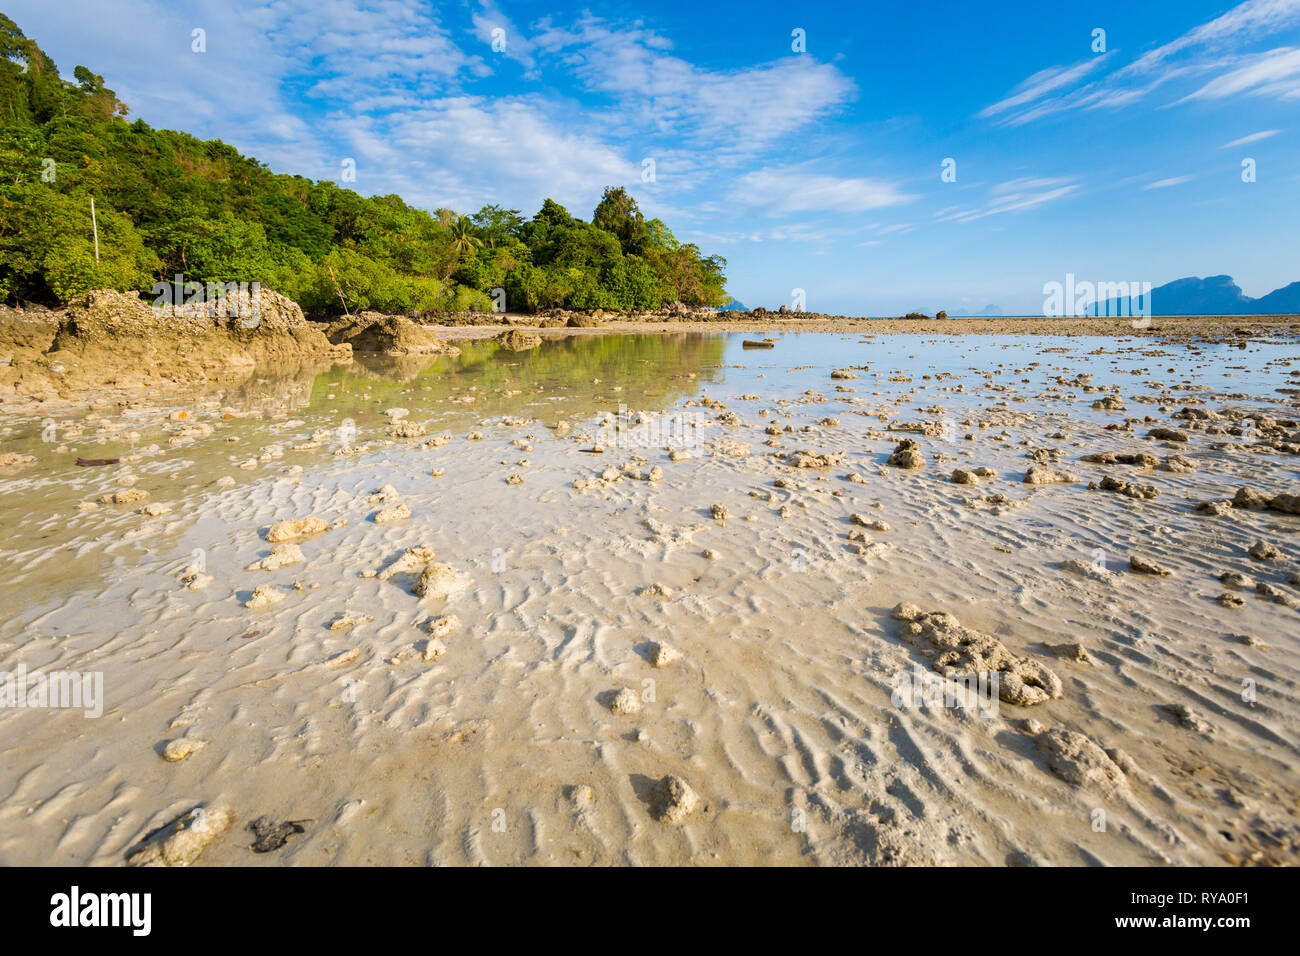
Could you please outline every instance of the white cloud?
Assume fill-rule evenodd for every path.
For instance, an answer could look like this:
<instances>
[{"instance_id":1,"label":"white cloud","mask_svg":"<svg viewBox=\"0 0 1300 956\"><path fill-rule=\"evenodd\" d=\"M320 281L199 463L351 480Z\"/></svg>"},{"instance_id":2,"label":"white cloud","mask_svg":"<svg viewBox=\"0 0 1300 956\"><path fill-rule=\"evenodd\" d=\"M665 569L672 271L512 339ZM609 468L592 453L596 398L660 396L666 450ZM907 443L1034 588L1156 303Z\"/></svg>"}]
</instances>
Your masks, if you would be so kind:
<instances>
[{"instance_id":1,"label":"white cloud","mask_svg":"<svg viewBox=\"0 0 1300 956\"><path fill-rule=\"evenodd\" d=\"M586 219L599 197L601 186L639 181L640 169L612 146L563 122L540 97L492 98L465 96L435 100L418 109L381 117L365 115L338 117L332 126L343 144L348 144L358 156L358 186L367 187L370 175L382 177L383 191L398 191L413 203L430 208L445 206L466 210L490 201L519 207L531 213L547 196L572 207L574 214Z\"/></svg>"},{"instance_id":2,"label":"white cloud","mask_svg":"<svg viewBox=\"0 0 1300 956\"><path fill-rule=\"evenodd\" d=\"M1300 49L1283 47L1249 58L1245 64L1211 81L1183 99L1219 99L1247 92L1272 94L1282 98L1292 98L1300 94Z\"/></svg>"},{"instance_id":3,"label":"white cloud","mask_svg":"<svg viewBox=\"0 0 1300 956\"><path fill-rule=\"evenodd\" d=\"M748 207L763 209L774 215L812 211L854 213L908 202L916 198L903 192L894 184L867 178L838 178L828 175L811 173L800 167L760 168L737 178L730 192L731 201Z\"/></svg>"},{"instance_id":4,"label":"white cloud","mask_svg":"<svg viewBox=\"0 0 1300 956\"><path fill-rule=\"evenodd\" d=\"M1002 100L982 110L979 115L1009 126L1023 125L1052 114L1075 109L1115 109L1137 102L1163 86L1200 75L1219 74L1179 102L1191 99L1218 99L1249 92L1285 99L1300 98L1300 68L1290 47L1259 54L1240 52L1247 46L1300 23L1300 0L1246 0L1223 15L1185 32L1179 37L1145 53L1132 62L1081 86L1076 85L1111 53L1066 67L1050 67L1031 75Z\"/></svg>"},{"instance_id":5,"label":"white cloud","mask_svg":"<svg viewBox=\"0 0 1300 956\"><path fill-rule=\"evenodd\" d=\"M1181 52L1199 47L1220 47L1230 40L1252 39L1271 34L1300 22L1300 0L1247 0L1219 17L1198 26L1174 40L1146 53L1120 72L1121 75L1149 71Z\"/></svg>"},{"instance_id":6,"label":"white cloud","mask_svg":"<svg viewBox=\"0 0 1300 956\"><path fill-rule=\"evenodd\" d=\"M1032 75L1016 87L1008 97L982 110L979 115L988 118L1035 101L1053 91L1073 84L1100 65L1112 54L1107 53L1068 67L1050 67Z\"/></svg>"},{"instance_id":7,"label":"white cloud","mask_svg":"<svg viewBox=\"0 0 1300 956\"><path fill-rule=\"evenodd\" d=\"M503 56L518 62L531 72L537 64L533 54L533 45L524 32L517 28L509 17L502 12L494 0L479 0L478 7L471 15L476 37L493 56ZM502 49L498 52L492 45L500 37Z\"/></svg>"},{"instance_id":8,"label":"white cloud","mask_svg":"<svg viewBox=\"0 0 1300 956\"><path fill-rule=\"evenodd\" d=\"M1186 176L1167 178L1152 182L1143 187L1144 190L1150 190L1167 188L1185 183L1195 178L1190 176Z\"/></svg>"},{"instance_id":9,"label":"white cloud","mask_svg":"<svg viewBox=\"0 0 1300 956\"><path fill-rule=\"evenodd\" d=\"M790 55L771 62L730 70L706 70L670 53L671 42L641 26L615 27L600 19L587 17L572 30L549 28L533 39L537 49L558 57L590 90L611 95L640 126L704 143L723 154L734 154L765 147L804 128L833 108L846 102L855 92L853 81L833 65L818 62L809 55Z\"/></svg>"},{"instance_id":10,"label":"white cloud","mask_svg":"<svg viewBox=\"0 0 1300 956\"><path fill-rule=\"evenodd\" d=\"M998 184L989 190L989 195L983 205L964 208L951 208L935 218L941 222L950 221L963 223L1005 213L1026 211L1067 196L1077 191L1079 185L1065 178L1024 177Z\"/></svg>"},{"instance_id":11,"label":"white cloud","mask_svg":"<svg viewBox=\"0 0 1300 956\"><path fill-rule=\"evenodd\" d=\"M1225 149L1248 144L1266 139L1278 134L1281 130L1267 130L1247 135L1227 143L1220 147Z\"/></svg>"},{"instance_id":12,"label":"white cloud","mask_svg":"<svg viewBox=\"0 0 1300 956\"><path fill-rule=\"evenodd\" d=\"M699 240L710 245L732 245L740 243L789 242L810 243L841 243L864 232L863 226L841 227L828 227L822 224L797 222L779 225L764 229L716 233L703 233L696 235ZM879 241L867 241L857 245L876 245Z\"/></svg>"}]
</instances>

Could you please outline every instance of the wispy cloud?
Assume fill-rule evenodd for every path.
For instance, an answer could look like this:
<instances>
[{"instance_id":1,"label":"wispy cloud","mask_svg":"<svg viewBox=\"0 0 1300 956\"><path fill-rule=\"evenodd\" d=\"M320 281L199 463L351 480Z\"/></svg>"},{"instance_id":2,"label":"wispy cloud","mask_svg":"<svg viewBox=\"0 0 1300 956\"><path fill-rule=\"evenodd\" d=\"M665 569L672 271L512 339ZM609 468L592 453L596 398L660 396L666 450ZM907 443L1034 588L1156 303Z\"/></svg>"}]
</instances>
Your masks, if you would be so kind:
<instances>
[{"instance_id":1,"label":"wispy cloud","mask_svg":"<svg viewBox=\"0 0 1300 956\"><path fill-rule=\"evenodd\" d=\"M1071 85L1103 64L1111 54L1107 53L1066 67L1050 67L1032 75L1020 84L1004 99L987 107L980 112L981 117L988 118L1019 108L1036 101L1054 91Z\"/></svg>"},{"instance_id":2,"label":"wispy cloud","mask_svg":"<svg viewBox=\"0 0 1300 956\"><path fill-rule=\"evenodd\" d=\"M998 184L990 189L988 197L983 204L972 207L949 207L936 215L936 221L966 223L991 216L1014 212L1023 212L1068 196L1078 190L1078 184L1064 178L1023 177Z\"/></svg>"},{"instance_id":3,"label":"wispy cloud","mask_svg":"<svg viewBox=\"0 0 1300 956\"><path fill-rule=\"evenodd\" d=\"M475 37L492 53L519 62L535 77L536 60L533 55L534 46L525 33L516 27L510 17L503 12L494 0L479 0L471 14Z\"/></svg>"},{"instance_id":4,"label":"wispy cloud","mask_svg":"<svg viewBox=\"0 0 1300 956\"><path fill-rule=\"evenodd\" d=\"M1265 52L1250 52L1245 48L1300 23L1300 0L1246 0L1233 9L1145 53L1133 61L1088 82L1082 82L1099 67L1111 67L1114 51L1067 66L1048 67L1031 75L1003 99L981 110L979 115L1005 126L1019 126L1053 114L1077 109L1117 109L1142 100L1159 88L1212 74L1211 78L1176 102L1198 99L1214 100L1250 93L1285 99L1300 98L1300 52L1288 46Z\"/></svg>"},{"instance_id":5,"label":"wispy cloud","mask_svg":"<svg viewBox=\"0 0 1300 956\"><path fill-rule=\"evenodd\" d=\"M1143 187L1144 190L1150 190L1168 188L1185 183L1195 178L1189 175L1185 176L1166 178L1152 182Z\"/></svg>"},{"instance_id":6,"label":"wispy cloud","mask_svg":"<svg viewBox=\"0 0 1300 956\"><path fill-rule=\"evenodd\" d=\"M1247 135L1224 144L1221 148L1230 148L1244 145L1266 139L1278 134L1280 130L1273 129L1259 132Z\"/></svg>"},{"instance_id":7,"label":"wispy cloud","mask_svg":"<svg viewBox=\"0 0 1300 956\"><path fill-rule=\"evenodd\" d=\"M537 49L558 56L589 90L613 96L625 114L633 117L642 125L704 144L724 155L761 149L808 126L855 95L855 83L837 67L806 55L790 56L737 69L723 70L701 68L671 53L671 41L639 25L625 27L587 16L572 29L548 28L533 40Z\"/></svg>"},{"instance_id":8,"label":"wispy cloud","mask_svg":"<svg viewBox=\"0 0 1300 956\"><path fill-rule=\"evenodd\" d=\"M904 192L894 184L870 178L842 178L810 172L806 167L760 168L737 178L730 193L730 200L735 203L777 214L817 211L856 213L909 202L915 197Z\"/></svg>"},{"instance_id":9,"label":"wispy cloud","mask_svg":"<svg viewBox=\"0 0 1300 956\"><path fill-rule=\"evenodd\" d=\"M1121 76L1153 70L1178 54L1198 48L1216 49L1232 42L1247 41L1270 35L1300 22L1300 0L1247 0L1222 15L1187 32L1176 39L1148 52L1119 72Z\"/></svg>"},{"instance_id":10,"label":"wispy cloud","mask_svg":"<svg viewBox=\"0 0 1300 956\"><path fill-rule=\"evenodd\" d=\"M1210 99L1216 100L1244 93L1272 95L1282 99L1292 99L1300 97L1300 49L1283 47L1250 58L1241 66L1209 82L1183 100Z\"/></svg>"}]
</instances>

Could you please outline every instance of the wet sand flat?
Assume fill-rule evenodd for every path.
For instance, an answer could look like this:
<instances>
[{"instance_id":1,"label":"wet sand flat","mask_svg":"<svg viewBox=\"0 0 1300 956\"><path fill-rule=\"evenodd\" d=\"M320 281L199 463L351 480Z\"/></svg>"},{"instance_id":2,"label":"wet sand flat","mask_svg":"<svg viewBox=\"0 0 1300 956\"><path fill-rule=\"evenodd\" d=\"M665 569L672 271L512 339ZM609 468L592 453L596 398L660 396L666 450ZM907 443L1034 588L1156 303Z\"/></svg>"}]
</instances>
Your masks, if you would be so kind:
<instances>
[{"instance_id":1,"label":"wet sand flat","mask_svg":"<svg viewBox=\"0 0 1300 956\"><path fill-rule=\"evenodd\" d=\"M261 374L221 392L0 416L4 495L0 496L0 671L102 673L103 715L39 708L0 708L0 861L118 865L145 835L197 806L230 813L234 822L203 849L201 864L1053 864L1294 864L1300 845L1297 679L1300 644L1300 457L1300 343L1285 324L1238 342L1227 334L952 334L948 331L765 331L774 349L744 349L745 329L577 330L517 353L457 328L461 355L399 361L368 359L295 378ZM932 680L999 673L1005 696L953 706ZM290 822L273 849L250 849L269 824Z\"/></svg>"}]
</instances>

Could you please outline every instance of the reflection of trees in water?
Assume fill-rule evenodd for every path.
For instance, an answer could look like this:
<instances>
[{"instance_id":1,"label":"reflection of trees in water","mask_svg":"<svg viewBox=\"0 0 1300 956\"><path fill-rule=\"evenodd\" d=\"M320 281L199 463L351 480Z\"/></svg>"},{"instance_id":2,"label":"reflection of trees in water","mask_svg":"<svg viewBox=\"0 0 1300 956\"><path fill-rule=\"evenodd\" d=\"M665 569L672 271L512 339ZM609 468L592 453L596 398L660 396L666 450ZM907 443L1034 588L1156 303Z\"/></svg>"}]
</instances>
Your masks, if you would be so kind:
<instances>
[{"instance_id":1,"label":"reflection of trees in water","mask_svg":"<svg viewBox=\"0 0 1300 956\"><path fill-rule=\"evenodd\" d=\"M386 380L400 384L410 383L427 371L446 370L455 359L444 356L387 356L371 353L357 353L354 357L354 363L360 373L373 378Z\"/></svg>"},{"instance_id":2,"label":"reflection of trees in water","mask_svg":"<svg viewBox=\"0 0 1300 956\"><path fill-rule=\"evenodd\" d=\"M324 402L330 392L336 396L331 409L337 412L342 394L368 398L367 406L402 396L402 404L437 405L448 411L462 410L470 417L519 412L524 404L542 395L556 412L579 414L608 410L620 402L646 410L660 410L695 392L701 382L720 382L724 337L691 332L666 335L593 335L549 339L536 349L520 352L505 351L493 339L458 342L461 355L396 358L359 354L351 366L336 366L315 381L312 398ZM465 406L452 400L473 394L477 401Z\"/></svg>"},{"instance_id":3,"label":"reflection of trees in water","mask_svg":"<svg viewBox=\"0 0 1300 956\"><path fill-rule=\"evenodd\" d=\"M251 377L217 395L223 406L233 408L242 413L255 412L270 417L307 407L311 402L314 384L322 368L317 364L296 367L258 368Z\"/></svg>"},{"instance_id":4,"label":"reflection of trees in water","mask_svg":"<svg viewBox=\"0 0 1300 956\"><path fill-rule=\"evenodd\" d=\"M476 366L480 371L480 387L492 387L510 381L515 385L540 383L579 390L591 386L593 377L627 387L647 386L700 375L704 367L720 363L724 348L723 337L681 333L673 335L588 335L567 337L549 341L539 348L522 352L503 351L493 342L467 344L479 346L474 352L466 349L456 369L460 372Z\"/></svg>"},{"instance_id":5,"label":"reflection of trees in water","mask_svg":"<svg viewBox=\"0 0 1300 956\"><path fill-rule=\"evenodd\" d=\"M334 417L346 412L364 417L377 412L376 405L386 402L464 412L470 417L523 412L522 406L542 395L556 413L578 415L614 409L620 402L647 411L661 410L694 393L702 382L720 382L724 337L698 333L677 333L665 335L589 335L547 339L539 348L521 352L504 351L493 339L460 342L461 355L393 357L358 354L352 363L333 365L322 371L320 365L260 367L240 384L194 392L194 400L215 399L240 413L279 417L312 405ZM469 395L476 396L472 405L454 401Z\"/></svg>"}]
</instances>

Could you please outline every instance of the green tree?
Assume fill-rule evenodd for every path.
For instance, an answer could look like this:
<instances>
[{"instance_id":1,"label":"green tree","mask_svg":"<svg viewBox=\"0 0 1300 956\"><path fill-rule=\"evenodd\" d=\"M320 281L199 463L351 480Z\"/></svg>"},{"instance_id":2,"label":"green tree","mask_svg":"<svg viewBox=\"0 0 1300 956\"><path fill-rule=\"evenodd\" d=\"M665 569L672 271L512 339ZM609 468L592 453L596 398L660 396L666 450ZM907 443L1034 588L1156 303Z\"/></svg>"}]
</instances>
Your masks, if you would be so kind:
<instances>
[{"instance_id":1,"label":"green tree","mask_svg":"<svg viewBox=\"0 0 1300 956\"><path fill-rule=\"evenodd\" d=\"M636 254L642 251L649 240L649 233L643 216L635 200L624 187L606 187L601 200L594 210L592 224L616 236L625 254Z\"/></svg>"},{"instance_id":2,"label":"green tree","mask_svg":"<svg viewBox=\"0 0 1300 956\"><path fill-rule=\"evenodd\" d=\"M473 225L468 216L460 216L452 230L452 240L451 247L457 262L473 254L475 250L483 245L482 240L473 234Z\"/></svg>"}]
</instances>

